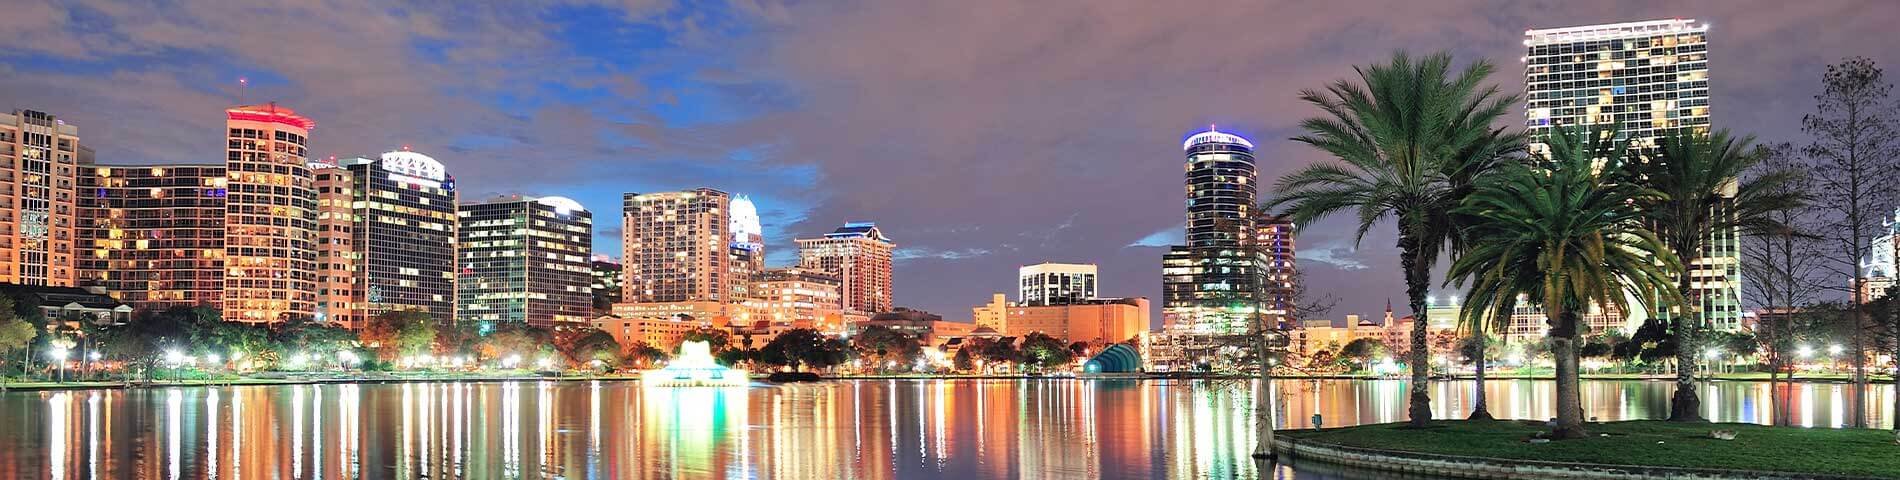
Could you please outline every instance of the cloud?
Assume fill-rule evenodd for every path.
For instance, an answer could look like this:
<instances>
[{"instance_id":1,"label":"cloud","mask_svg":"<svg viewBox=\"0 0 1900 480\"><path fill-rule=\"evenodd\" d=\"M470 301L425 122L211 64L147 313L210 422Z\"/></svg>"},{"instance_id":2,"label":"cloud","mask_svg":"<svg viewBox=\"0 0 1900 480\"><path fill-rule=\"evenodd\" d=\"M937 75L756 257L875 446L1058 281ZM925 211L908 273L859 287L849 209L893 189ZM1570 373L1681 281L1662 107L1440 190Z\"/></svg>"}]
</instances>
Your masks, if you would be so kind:
<instances>
[{"instance_id":1,"label":"cloud","mask_svg":"<svg viewBox=\"0 0 1900 480\"><path fill-rule=\"evenodd\" d=\"M1350 245L1346 245L1341 242L1333 242L1316 247L1302 248L1296 252L1298 261L1306 263L1316 262L1344 270L1368 270L1369 266L1354 257L1355 252Z\"/></svg>"},{"instance_id":2,"label":"cloud","mask_svg":"<svg viewBox=\"0 0 1900 480\"><path fill-rule=\"evenodd\" d=\"M905 261L895 273L899 304L957 312L993 291L1012 289L1015 266L1053 259L1101 264L1103 294L1160 297L1159 246L1179 243L1183 186L1179 140L1210 122L1256 141L1262 183L1324 158L1310 148L1285 141L1315 109L1297 100L1297 91L1351 76L1354 66L1384 60L1393 49L1450 50L1462 61L1486 59L1500 66L1493 82L1514 91L1524 28L1691 16L1711 22L1716 124L1774 141L1802 141L1797 120L1810 109L1822 65L1848 55L1867 55L1892 66L1900 32L1885 24L1900 14L1900 3L1750 1L1507 3L1467 0L1324 5L1301 2L1244 2L1179 5L1163 2L794 2L747 0L716 5L651 1L477 2L417 3L345 0L312 4L179 0L161 5L84 0L10 5L0 26L0 107L47 110L76 125L105 163L217 162L221 109L237 102L279 101L318 120L311 147L323 155L364 155L406 145L447 162L466 198L511 192L570 196L593 208L601 225L595 251L619 252L612 230L621 192L713 187L762 198L772 262L790 261L790 238L825 233L844 220L873 220L897 241ZM1376 312L1384 295L1401 296L1389 227L1380 227L1359 251L1344 247L1350 220L1330 219L1308 226L1299 243L1316 291L1351 291L1340 311Z\"/></svg>"}]
</instances>

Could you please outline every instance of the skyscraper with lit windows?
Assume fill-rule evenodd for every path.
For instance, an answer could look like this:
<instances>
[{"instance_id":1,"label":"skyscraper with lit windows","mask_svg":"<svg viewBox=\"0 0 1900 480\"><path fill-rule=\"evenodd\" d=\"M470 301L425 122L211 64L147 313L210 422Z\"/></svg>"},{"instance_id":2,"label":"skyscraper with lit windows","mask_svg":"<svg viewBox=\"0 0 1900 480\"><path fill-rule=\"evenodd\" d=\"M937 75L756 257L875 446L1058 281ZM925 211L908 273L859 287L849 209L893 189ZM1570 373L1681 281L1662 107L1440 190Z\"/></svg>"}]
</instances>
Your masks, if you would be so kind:
<instances>
[{"instance_id":1,"label":"skyscraper with lit windows","mask_svg":"<svg viewBox=\"0 0 1900 480\"><path fill-rule=\"evenodd\" d=\"M1170 330L1188 334L1233 335L1246 333L1255 317L1265 306L1267 256L1254 246L1256 238L1256 212L1257 176L1253 144L1244 137L1211 129L1193 135L1184 141L1187 208L1186 245L1173 246L1163 255L1163 304L1164 326Z\"/></svg>"},{"instance_id":2,"label":"skyscraper with lit windows","mask_svg":"<svg viewBox=\"0 0 1900 480\"><path fill-rule=\"evenodd\" d=\"M350 254L354 260L351 301L361 317L368 318L389 311L418 310L430 314L435 320L447 322L454 318L456 287L457 194L454 179L442 163L427 155L405 149L380 154L377 158L349 158L337 162L351 174L352 216Z\"/></svg>"},{"instance_id":3,"label":"skyscraper with lit windows","mask_svg":"<svg viewBox=\"0 0 1900 480\"><path fill-rule=\"evenodd\" d=\"M460 205L458 302L457 321L489 323L513 321L539 326L576 325L593 318L593 263L589 259L593 229L591 213L576 201L563 197L536 197L513 195Z\"/></svg>"},{"instance_id":4,"label":"skyscraper with lit windows","mask_svg":"<svg viewBox=\"0 0 1900 480\"><path fill-rule=\"evenodd\" d=\"M1535 139L1550 135L1557 126L1599 126L1613 128L1639 152L1655 147L1657 139L1668 132L1686 129L1706 133L1710 127L1709 25L1693 19L1673 19L1526 30L1525 35L1526 129ZM1730 331L1741 328L1741 262L1738 229L1713 232L1706 251L1687 265L1705 319L1717 330ZM1532 151L1541 151L1541 144L1533 143ZM1723 194L1734 195L1733 184Z\"/></svg>"},{"instance_id":5,"label":"skyscraper with lit windows","mask_svg":"<svg viewBox=\"0 0 1900 480\"><path fill-rule=\"evenodd\" d=\"M226 199L225 272L222 316L228 321L273 322L314 318L316 295L316 196L313 178L306 163L307 136L316 123L290 109L273 104L237 106L226 110L228 195Z\"/></svg>"},{"instance_id":6,"label":"skyscraper with lit windows","mask_svg":"<svg viewBox=\"0 0 1900 480\"><path fill-rule=\"evenodd\" d=\"M177 164L167 165L91 165L81 165L78 236L80 285L101 287L134 308L149 310L203 306L221 308L223 291L226 182L224 165Z\"/></svg>"},{"instance_id":7,"label":"skyscraper with lit windows","mask_svg":"<svg viewBox=\"0 0 1900 480\"><path fill-rule=\"evenodd\" d=\"M894 245L873 222L849 222L819 238L795 239L799 249L800 267L816 270L839 277L843 298L843 307L847 314L863 315L890 312L893 306L892 263Z\"/></svg>"},{"instance_id":8,"label":"skyscraper with lit windows","mask_svg":"<svg viewBox=\"0 0 1900 480\"><path fill-rule=\"evenodd\" d=\"M732 299L730 225L727 216L731 200L729 193L709 188L701 188L688 191L649 193L627 193L623 195L623 266L625 273L623 301L631 303L693 302L735 303Z\"/></svg>"},{"instance_id":9,"label":"skyscraper with lit windows","mask_svg":"<svg viewBox=\"0 0 1900 480\"><path fill-rule=\"evenodd\" d=\"M77 272L75 265L76 184L81 157L90 154L80 143L77 126L66 123L47 113L31 110L0 114L0 283L48 286L74 286Z\"/></svg>"}]
</instances>

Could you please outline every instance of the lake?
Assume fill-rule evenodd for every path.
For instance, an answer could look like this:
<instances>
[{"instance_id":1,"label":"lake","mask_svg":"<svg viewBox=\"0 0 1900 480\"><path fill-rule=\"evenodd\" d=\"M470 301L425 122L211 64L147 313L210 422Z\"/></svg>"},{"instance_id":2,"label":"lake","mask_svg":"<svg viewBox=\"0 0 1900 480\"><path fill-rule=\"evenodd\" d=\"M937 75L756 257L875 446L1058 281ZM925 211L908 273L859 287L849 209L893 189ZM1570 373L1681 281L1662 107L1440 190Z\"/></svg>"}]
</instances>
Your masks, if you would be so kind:
<instances>
[{"instance_id":1,"label":"lake","mask_svg":"<svg viewBox=\"0 0 1900 480\"><path fill-rule=\"evenodd\" d=\"M0 406L0 478L303 478L576 478L696 479L700 478L827 479L1153 478L1220 479L1260 477L1260 467L1252 461L1251 383L1242 380L857 380L734 388L648 388L629 381L543 381L204 387L3 393ZM1326 426L1404 421L1406 382L1398 380L1284 380L1276 383L1281 428L1308 428L1317 412ZM1712 382L1702 387L1708 415L1719 421L1830 427L1843 425L1846 384L1789 385L1788 405L1777 416L1766 382ZM1666 413L1671 383L1659 381L1585 381L1586 415L1603 420L1658 418ZM1492 381L1488 390L1493 413L1504 418L1549 418L1554 390L1549 381ZM1461 418L1468 412L1471 382L1433 382L1435 415ZM1885 427L1893 416L1889 384L1869 392L1870 422ZM1280 466L1269 468L1277 478L1356 478L1364 473Z\"/></svg>"}]
</instances>

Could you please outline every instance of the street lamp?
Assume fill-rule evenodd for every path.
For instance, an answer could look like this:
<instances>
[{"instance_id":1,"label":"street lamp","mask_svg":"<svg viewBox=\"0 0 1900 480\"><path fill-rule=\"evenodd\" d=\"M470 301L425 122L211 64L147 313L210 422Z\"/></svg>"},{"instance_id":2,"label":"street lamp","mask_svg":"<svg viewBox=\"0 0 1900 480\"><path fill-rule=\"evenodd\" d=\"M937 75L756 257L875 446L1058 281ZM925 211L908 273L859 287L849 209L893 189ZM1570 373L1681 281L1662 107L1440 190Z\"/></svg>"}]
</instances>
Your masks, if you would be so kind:
<instances>
[{"instance_id":1,"label":"street lamp","mask_svg":"<svg viewBox=\"0 0 1900 480\"><path fill-rule=\"evenodd\" d=\"M1838 356L1844 351L1843 347L1837 344L1835 345L1830 345L1827 350L1830 357Z\"/></svg>"},{"instance_id":2,"label":"street lamp","mask_svg":"<svg viewBox=\"0 0 1900 480\"><path fill-rule=\"evenodd\" d=\"M55 345L50 352L50 354L53 360L58 363L59 372L57 381L62 384L64 380L63 374L65 367L65 361L69 352L68 347Z\"/></svg>"}]
</instances>

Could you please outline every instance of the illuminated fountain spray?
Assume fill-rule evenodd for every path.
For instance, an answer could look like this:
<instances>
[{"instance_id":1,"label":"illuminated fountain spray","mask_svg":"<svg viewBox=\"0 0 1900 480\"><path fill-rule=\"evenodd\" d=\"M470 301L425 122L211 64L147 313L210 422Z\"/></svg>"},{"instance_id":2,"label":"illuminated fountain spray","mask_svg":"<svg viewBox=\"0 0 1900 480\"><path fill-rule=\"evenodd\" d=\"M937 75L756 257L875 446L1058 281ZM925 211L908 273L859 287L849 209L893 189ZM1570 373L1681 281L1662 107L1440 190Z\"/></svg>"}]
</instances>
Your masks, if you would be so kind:
<instances>
[{"instance_id":1,"label":"illuminated fountain spray","mask_svg":"<svg viewBox=\"0 0 1900 480\"><path fill-rule=\"evenodd\" d=\"M742 386L748 385L750 381L748 374L745 370L725 367L717 364L711 354L709 343L702 341L688 341L681 344L681 354L662 368L644 371L642 375L643 386L653 387Z\"/></svg>"}]
</instances>

